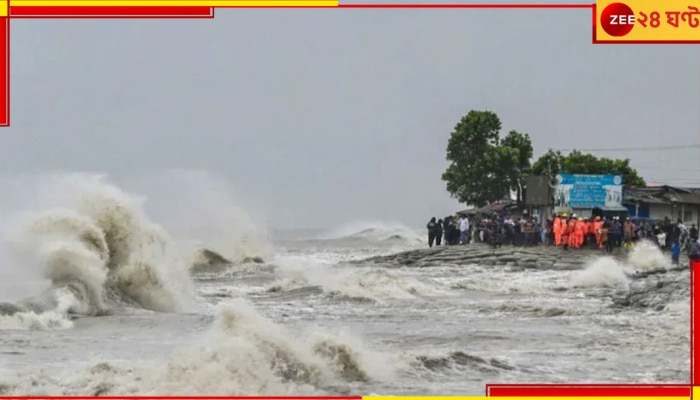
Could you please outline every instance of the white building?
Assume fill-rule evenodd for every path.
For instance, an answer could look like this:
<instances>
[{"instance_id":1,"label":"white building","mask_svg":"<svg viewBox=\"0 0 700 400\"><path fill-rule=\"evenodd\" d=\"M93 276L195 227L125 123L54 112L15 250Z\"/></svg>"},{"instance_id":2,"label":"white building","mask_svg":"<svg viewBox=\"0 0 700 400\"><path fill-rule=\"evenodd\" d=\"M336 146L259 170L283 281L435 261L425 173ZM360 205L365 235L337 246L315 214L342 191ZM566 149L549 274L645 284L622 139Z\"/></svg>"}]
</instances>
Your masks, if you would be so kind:
<instances>
[{"instance_id":1,"label":"white building","mask_svg":"<svg viewBox=\"0 0 700 400\"><path fill-rule=\"evenodd\" d=\"M684 188L668 186L662 186L635 188L625 188L623 202L625 206L629 211L631 217L648 218L654 220L662 220L665 218L676 220L680 218L685 224L695 224L700 227L700 188Z\"/></svg>"}]
</instances>

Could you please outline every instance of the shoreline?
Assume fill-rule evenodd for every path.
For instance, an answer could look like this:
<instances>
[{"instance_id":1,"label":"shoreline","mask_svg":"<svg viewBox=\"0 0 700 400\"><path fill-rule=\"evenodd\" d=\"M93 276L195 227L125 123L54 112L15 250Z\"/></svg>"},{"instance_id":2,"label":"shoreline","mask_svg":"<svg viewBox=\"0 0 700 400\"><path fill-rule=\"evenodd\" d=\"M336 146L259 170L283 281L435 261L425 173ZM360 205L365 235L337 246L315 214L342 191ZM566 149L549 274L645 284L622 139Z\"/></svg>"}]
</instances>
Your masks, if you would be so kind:
<instances>
[{"instance_id":1,"label":"shoreline","mask_svg":"<svg viewBox=\"0 0 700 400\"><path fill-rule=\"evenodd\" d=\"M628 253L620 252L608 254L601 250L578 249L574 250L565 250L561 247L547 246L538 246L526 247L507 245L496 248L486 244L473 243L466 245L441 246L430 248L409 250L387 255L375 256L356 261L356 263L375 263L390 264L394 267L408 266L422 268L450 264L464 265L469 264L475 264L491 266L496 265L508 267L519 267L526 269L580 270L588 262L603 256L608 256L622 261Z\"/></svg>"},{"instance_id":2,"label":"shoreline","mask_svg":"<svg viewBox=\"0 0 700 400\"><path fill-rule=\"evenodd\" d=\"M598 258L609 257L619 262L628 263L628 252L618 249L609 255L602 250L592 249L584 249L566 250L561 247L549 246L539 246L525 247L508 245L496 248L486 244L473 243L466 245L441 246L430 248L408 250L386 255L375 256L353 261L352 264L380 264L388 268L398 268L405 267L426 268L450 265L464 265L477 264L483 266L499 266L519 270L531 269L568 271L581 270ZM687 257L682 255L679 267L668 268L665 266L643 271L638 271L630 277L640 277L667 272L687 270L689 261Z\"/></svg>"}]
</instances>

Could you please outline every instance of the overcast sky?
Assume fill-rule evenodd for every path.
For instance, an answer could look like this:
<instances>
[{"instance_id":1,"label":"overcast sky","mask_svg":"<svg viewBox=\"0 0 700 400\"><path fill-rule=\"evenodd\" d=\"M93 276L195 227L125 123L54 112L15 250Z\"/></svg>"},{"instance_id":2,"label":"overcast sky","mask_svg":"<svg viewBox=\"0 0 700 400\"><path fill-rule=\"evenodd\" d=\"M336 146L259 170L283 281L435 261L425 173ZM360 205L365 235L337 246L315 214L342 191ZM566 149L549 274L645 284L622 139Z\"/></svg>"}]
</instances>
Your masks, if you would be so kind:
<instances>
[{"instance_id":1,"label":"overcast sky","mask_svg":"<svg viewBox=\"0 0 700 400\"><path fill-rule=\"evenodd\" d=\"M461 116L471 109L491 109L501 117L505 130L517 129L531 134L537 156L549 148L585 148L700 144L700 48L696 46L649 46L591 45L590 10L329 9L301 10L217 10L215 20L12 20L12 127L1 131L5 138L0 151L0 167L6 174L58 169L103 172L122 180L173 168L206 170L230 180L242 200L281 227L326 227L363 219L400 221L418 227L431 215L444 215L461 207L446 192L440 176L446 165L444 154L449 133ZM648 180L700 185L700 149L610 154L630 157Z\"/></svg>"}]
</instances>

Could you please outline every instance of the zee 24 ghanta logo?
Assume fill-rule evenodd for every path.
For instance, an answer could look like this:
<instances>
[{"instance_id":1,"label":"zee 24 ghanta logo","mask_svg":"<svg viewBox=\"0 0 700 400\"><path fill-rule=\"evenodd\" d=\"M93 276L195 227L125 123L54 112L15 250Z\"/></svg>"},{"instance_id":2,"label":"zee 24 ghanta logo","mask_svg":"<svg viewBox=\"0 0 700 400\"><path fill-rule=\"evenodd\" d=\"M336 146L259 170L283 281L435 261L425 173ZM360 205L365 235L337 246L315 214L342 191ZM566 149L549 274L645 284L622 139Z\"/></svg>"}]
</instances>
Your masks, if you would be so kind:
<instances>
[{"instance_id":1,"label":"zee 24 ghanta logo","mask_svg":"<svg viewBox=\"0 0 700 400\"><path fill-rule=\"evenodd\" d=\"M631 7L624 3L613 3L606 6L600 15L600 24L603 29L609 36L620 37L628 35L637 24L644 28L658 28L663 24L677 28L683 23L687 24L691 28L696 28L700 27L700 8L693 6L687 6L685 10L653 11L639 11L635 14ZM661 9L664 2L659 2L659 5Z\"/></svg>"}]
</instances>

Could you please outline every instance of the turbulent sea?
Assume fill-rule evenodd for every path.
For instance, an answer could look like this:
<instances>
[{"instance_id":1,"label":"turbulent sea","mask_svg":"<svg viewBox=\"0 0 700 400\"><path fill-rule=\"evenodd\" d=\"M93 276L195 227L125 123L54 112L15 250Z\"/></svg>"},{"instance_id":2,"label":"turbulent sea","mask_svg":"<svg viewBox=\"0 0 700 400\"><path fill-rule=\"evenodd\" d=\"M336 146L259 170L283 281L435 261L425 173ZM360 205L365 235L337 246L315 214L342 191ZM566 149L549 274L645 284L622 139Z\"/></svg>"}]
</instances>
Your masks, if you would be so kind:
<instances>
[{"instance_id":1,"label":"turbulent sea","mask_svg":"<svg viewBox=\"0 0 700 400\"><path fill-rule=\"evenodd\" d=\"M0 210L4 222L0 258L0 395L483 395L485 383L687 383L689 379L689 302L686 291L655 307L613 306L613 300L634 289L633 273L641 269L664 268L664 258L651 249L631 254L627 260L591 259L581 270L521 269L506 265L450 262L429 267L385 265L363 259L426 247L423 233L395 224L363 223L321 231L264 232L240 210L219 183L191 173L140 184L145 192L127 191L102 177L82 174L55 175L3 181L9 197ZM147 190L167 181L169 189ZM678 280L686 280L687 272L673 272ZM202 248L216 253L202 256Z\"/></svg>"}]
</instances>

